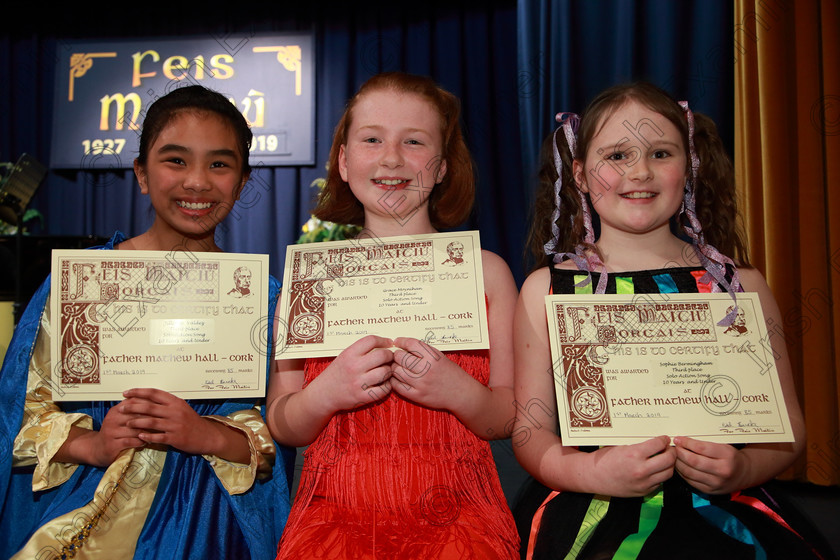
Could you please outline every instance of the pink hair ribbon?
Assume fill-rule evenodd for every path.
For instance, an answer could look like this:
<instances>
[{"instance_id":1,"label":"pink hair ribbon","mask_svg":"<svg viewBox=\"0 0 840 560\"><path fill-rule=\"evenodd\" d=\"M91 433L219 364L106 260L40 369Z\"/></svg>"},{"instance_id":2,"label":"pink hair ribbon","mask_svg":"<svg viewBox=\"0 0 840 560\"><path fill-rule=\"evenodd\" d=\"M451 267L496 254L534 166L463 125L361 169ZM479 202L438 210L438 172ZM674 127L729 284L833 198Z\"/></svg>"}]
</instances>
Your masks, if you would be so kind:
<instances>
[{"instance_id":1,"label":"pink hair ribbon","mask_svg":"<svg viewBox=\"0 0 840 560\"><path fill-rule=\"evenodd\" d=\"M554 209L551 221L552 239L545 244L544 248L546 255L553 255L552 259L555 263L559 263L568 258L574 261L580 271L590 272L589 277L580 285L585 285L591 282L591 271L599 267L603 270L595 293L605 293L607 281L607 271L597 254L587 255L582 245L577 246L574 253L554 253L559 241L559 228L556 221L560 219L561 193L563 177L563 167L562 158L557 146L557 135L562 129L572 159L576 158L577 146L577 133L581 119L577 114L569 112L559 112L554 118L561 125L555 130L553 138L553 156L557 177L554 184ZM595 243L591 214L588 203L584 194L578 190L578 194L580 198L585 230L585 242L589 244Z\"/></svg>"},{"instance_id":2,"label":"pink hair ribbon","mask_svg":"<svg viewBox=\"0 0 840 560\"><path fill-rule=\"evenodd\" d=\"M724 326L730 326L735 319L738 311L736 292L742 291L737 268L731 258L724 255L713 246L705 242L702 232L702 228L696 213L696 186L700 160L695 149L694 136L695 129L694 116L687 101L678 101L686 115L688 127L688 143L691 166L691 176L686 183L684 198L680 213L685 215L690 223L685 232L692 238L697 255L707 272L702 281L708 282L714 279L712 292L720 292L719 286L725 287L735 303L732 309L717 325ZM726 264L732 265L733 273L731 281L726 279Z\"/></svg>"}]
</instances>

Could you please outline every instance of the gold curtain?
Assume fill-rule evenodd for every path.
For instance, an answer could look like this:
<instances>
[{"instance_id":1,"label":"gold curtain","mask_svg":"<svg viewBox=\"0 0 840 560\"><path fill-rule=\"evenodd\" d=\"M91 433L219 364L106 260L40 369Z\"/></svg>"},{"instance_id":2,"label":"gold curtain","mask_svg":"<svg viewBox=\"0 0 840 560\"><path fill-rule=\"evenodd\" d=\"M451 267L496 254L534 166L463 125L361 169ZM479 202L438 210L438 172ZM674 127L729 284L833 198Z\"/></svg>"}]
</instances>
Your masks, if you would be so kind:
<instances>
[{"instance_id":1,"label":"gold curtain","mask_svg":"<svg viewBox=\"0 0 840 560\"><path fill-rule=\"evenodd\" d=\"M763 272L779 303L784 325L768 325L769 336L783 336L789 350L806 423L808 443L800 461L780 478L824 485L840 485L840 369L840 345L836 342L840 331L840 37L840 3L834 0L735 0L735 159L737 180L753 264Z\"/></svg>"}]
</instances>

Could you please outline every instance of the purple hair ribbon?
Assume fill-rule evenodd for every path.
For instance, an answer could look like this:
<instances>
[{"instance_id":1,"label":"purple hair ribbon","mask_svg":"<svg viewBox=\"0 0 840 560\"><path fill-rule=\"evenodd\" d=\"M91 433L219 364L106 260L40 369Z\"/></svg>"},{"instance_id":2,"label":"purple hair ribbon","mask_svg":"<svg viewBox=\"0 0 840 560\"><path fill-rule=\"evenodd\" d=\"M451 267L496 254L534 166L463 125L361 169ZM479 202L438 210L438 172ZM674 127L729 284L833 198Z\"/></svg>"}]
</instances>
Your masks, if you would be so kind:
<instances>
[{"instance_id":1,"label":"purple hair ribbon","mask_svg":"<svg viewBox=\"0 0 840 560\"><path fill-rule=\"evenodd\" d=\"M695 188L700 162L694 143L694 133L695 129L694 116L687 101L678 101L686 115L688 127L688 144L691 163L691 177L687 180L681 212L688 218L689 225L686 229L687 234L691 237L694 243L696 253L707 273L700 281L707 282L713 281L712 292L720 292L719 286L724 286L735 303L732 309L717 325L722 326L730 326L736 317L738 310L737 299L735 293L742 290L739 279L738 270L731 258L724 255L713 246L705 242L702 232L702 227L696 214L696 195ZM733 276L731 282L726 280L726 264L733 266Z\"/></svg>"},{"instance_id":2,"label":"purple hair ribbon","mask_svg":"<svg viewBox=\"0 0 840 560\"><path fill-rule=\"evenodd\" d=\"M591 271L600 267L602 271L595 293L605 293L607 281L607 271L597 254L586 255L582 245L577 246L574 253L554 253L555 249L559 243L559 228L556 223L560 216L561 199L560 194L562 188L563 168L562 158L557 147L557 133L563 130L572 160L576 157L577 147L577 133L580 122L580 118L577 114L569 112L559 112L554 118L561 125L555 130L553 140L553 155L556 172L558 177L554 184L554 210L551 221L552 239L544 245L544 249L547 255L552 255L553 262L559 263L568 258L574 262L579 270L587 272L587 278L580 283L579 287L587 285L592 281ZM590 209L584 193L578 190L583 214L586 243L594 245L595 241Z\"/></svg>"},{"instance_id":3,"label":"purple hair ribbon","mask_svg":"<svg viewBox=\"0 0 840 560\"><path fill-rule=\"evenodd\" d=\"M572 157L575 158L576 138L576 134L579 122L579 116L573 113L561 113L556 114L555 119L560 125L554 132L552 145L553 149L553 159L558 178L554 181L554 209L551 221L552 239L547 242L544 246L545 253L548 255L553 254L556 247L559 242L559 228L556 223L560 215L562 180L563 175L562 170L562 158L557 147L557 135L560 130L564 130L565 135Z\"/></svg>"}]
</instances>

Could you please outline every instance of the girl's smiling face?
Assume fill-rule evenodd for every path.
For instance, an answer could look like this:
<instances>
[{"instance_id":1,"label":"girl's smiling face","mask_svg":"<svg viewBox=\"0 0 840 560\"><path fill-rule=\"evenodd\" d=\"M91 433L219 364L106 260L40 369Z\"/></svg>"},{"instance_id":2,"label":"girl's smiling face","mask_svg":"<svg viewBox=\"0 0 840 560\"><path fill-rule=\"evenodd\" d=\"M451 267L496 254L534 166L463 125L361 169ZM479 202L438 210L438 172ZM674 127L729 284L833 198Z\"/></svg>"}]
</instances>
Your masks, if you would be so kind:
<instances>
[{"instance_id":1,"label":"girl's smiling face","mask_svg":"<svg viewBox=\"0 0 840 560\"><path fill-rule=\"evenodd\" d=\"M589 145L584 162L574 161L575 179L580 189L588 193L601 222L602 235L611 229L627 233L641 234L670 227L670 219L679 211L687 178L687 159L685 146L680 132L674 124L665 117L632 99L606 117Z\"/></svg>"},{"instance_id":2,"label":"girl's smiling face","mask_svg":"<svg viewBox=\"0 0 840 560\"><path fill-rule=\"evenodd\" d=\"M441 117L432 104L419 95L383 89L365 94L353 108L346 144L341 146L338 159L340 175L365 209L366 223L372 216L389 217L402 223L419 211L424 212L428 222L428 200L434 185L442 180L446 171L446 163L441 159L442 145Z\"/></svg>"},{"instance_id":3,"label":"girl's smiling face","mask_svg":"<svg viewBox=\"0 0 840 560\"><path fill-rule=\"evenodd\" d=\"M143 194L148 194L156 213L155 222L152 227L159 236L201 239L212 235L216 227L229 213L248 178L243 172L243 158L248 154L241 154L232 127L221 117L212 112L189 110L177 113L162 130L149 149L145 165L135 162L135 172Z\"/></svg>"}]
</instances>

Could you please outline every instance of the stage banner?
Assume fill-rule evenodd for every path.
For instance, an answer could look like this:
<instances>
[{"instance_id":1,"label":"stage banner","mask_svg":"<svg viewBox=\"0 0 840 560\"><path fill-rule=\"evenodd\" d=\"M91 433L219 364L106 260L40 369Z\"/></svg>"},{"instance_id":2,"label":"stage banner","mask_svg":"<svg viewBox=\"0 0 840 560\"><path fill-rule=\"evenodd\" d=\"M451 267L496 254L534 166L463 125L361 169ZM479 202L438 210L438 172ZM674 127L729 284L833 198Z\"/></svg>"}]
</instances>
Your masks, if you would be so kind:
<instances>
[{"instance_id":1,"label":"stage banner","mask_svg":"<svg viewBox=\"0 0 840 560\"><path fill-rule=\"evenodd\" d=\"M279 33L270 35L212 36L59 42L56 57L57 62L50 167L56 169L130 169L137 154L142 122L151 103L178 87L199 84L222 93L240 110L250 124L254 137L249 160L252 166L314 165L315 55L313 33Z\"/></svg>"}]
</instances>

